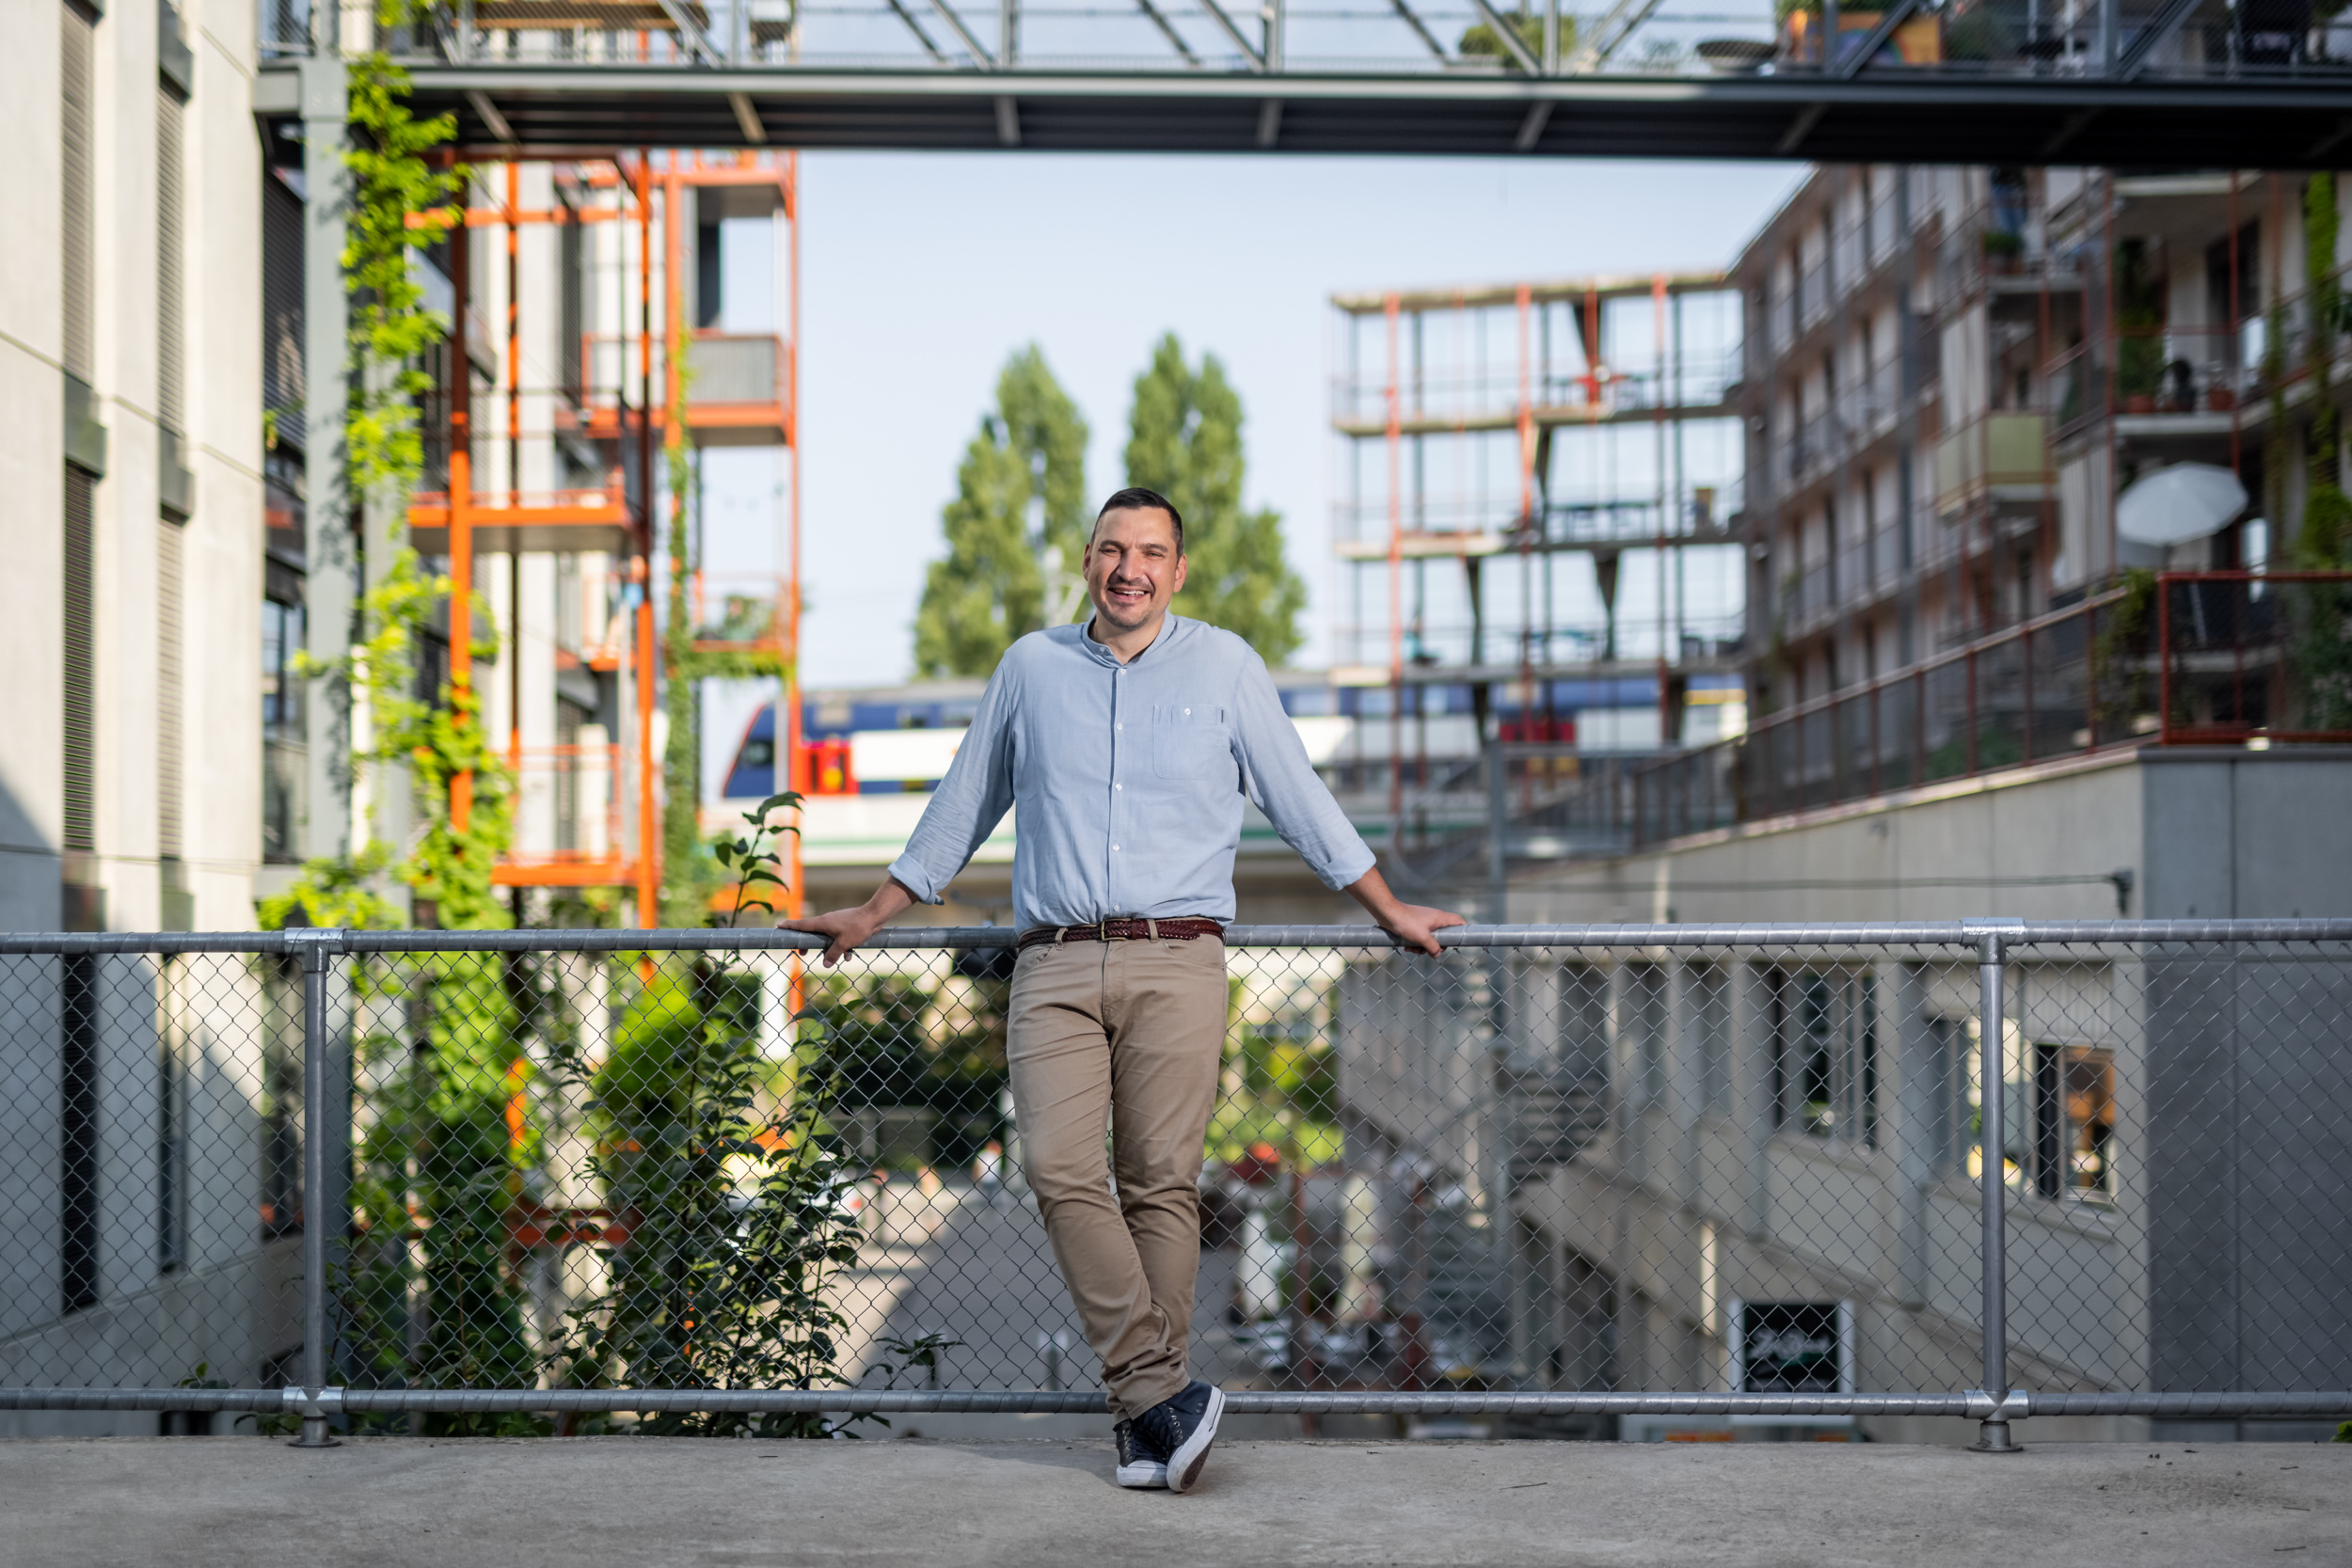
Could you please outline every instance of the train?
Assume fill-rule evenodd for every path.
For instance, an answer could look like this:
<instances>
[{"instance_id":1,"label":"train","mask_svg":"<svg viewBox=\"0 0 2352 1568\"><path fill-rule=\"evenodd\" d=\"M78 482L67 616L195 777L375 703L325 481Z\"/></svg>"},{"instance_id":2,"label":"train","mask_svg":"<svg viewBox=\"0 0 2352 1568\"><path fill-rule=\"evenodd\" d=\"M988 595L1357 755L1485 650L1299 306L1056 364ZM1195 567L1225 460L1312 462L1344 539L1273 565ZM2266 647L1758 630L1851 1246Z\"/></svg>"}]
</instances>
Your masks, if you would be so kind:
<instances>
[{"instance_id":1,"label":"train","mask_svg":"<svg viewBox=\"0 0 2352 1568\"><path fill-rule=\"evenodd\" d=\"M751 716L732 754L723 794L727 800L755 800L787 788L811 796L876 795L929 791L946 772L962 731L977 711L986 683L979 679L942 679L898 687L803 692L801 757L778 778L777 704L766 703ZM1660 747L1660 685L1653 675L1550 680L1535 714L1522 715L1517 685L1496 684L1494 721L1502 740L1566 745L1601 753L1651 751ZM1276 672L1277 693L1318 767L1330 768L1350 760L1385 761L1391 741L1391 688L1321 671ZM1431 756L1475 754L1480 743L1470 684L1434 682L1406 687L1402 741L1406 752ZM1692 673L1683 696L1682 745L1701 744L1736 734L1745 725L1744 689L1735 673Z\"/></svg>"}]
</instances>

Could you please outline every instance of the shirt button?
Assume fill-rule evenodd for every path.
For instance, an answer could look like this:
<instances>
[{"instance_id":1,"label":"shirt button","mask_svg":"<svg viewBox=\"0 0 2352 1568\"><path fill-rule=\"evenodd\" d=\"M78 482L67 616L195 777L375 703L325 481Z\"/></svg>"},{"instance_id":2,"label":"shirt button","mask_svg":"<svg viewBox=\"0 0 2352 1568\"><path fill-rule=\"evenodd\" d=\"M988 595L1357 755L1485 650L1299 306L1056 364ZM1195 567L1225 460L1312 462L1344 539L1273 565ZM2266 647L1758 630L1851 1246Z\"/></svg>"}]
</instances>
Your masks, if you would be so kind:
<instances>
[{"instance_id":1,"label":"shirt button","mask_svg":"<svg viewBox=\"0 0 2352 1568\"><path fill-rule=\"evenodd\" d=\"M1115 731L1123 731L1123 723L1115 723L1114 727Z\"/></svg>"},{"instance_id":2,"label":"shirt button","mask_svg":"<svg viewBox=\"0 0 2352 1568\"><path fill-rule=\"evenodd\" d=\"M1123 790L1123 784L1115 784L1114 785L1115 791Z\"/></svg>"},{"instance_id":3,"label":"shirt button","mask_svg":"<svg viewBox=\"0 0 2352 1568\"><path fill-rule=\"evenodd\" d=\"M1119 850L1120 847L1115 844L1111 847L1113 851L1115 852Z\"/></svg>"}]
</instances>

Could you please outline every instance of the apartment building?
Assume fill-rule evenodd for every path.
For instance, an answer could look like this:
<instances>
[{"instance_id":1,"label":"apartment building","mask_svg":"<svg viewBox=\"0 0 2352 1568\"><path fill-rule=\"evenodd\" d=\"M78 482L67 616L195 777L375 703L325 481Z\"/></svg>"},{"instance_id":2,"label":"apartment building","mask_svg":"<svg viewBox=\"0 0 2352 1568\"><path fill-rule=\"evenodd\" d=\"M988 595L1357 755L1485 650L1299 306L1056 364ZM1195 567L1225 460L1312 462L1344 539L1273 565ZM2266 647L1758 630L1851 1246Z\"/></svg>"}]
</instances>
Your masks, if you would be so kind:
<instances>
[{"instance_id":1,"label":"apartment building","mask_svg":"<svg viewBox=\"0 0 2352 1568\"><path fill-rule=\"evenodd\" d=\"M2299 515L2306 403L2298 361L2307 326L2301 177L2243 173L2124 178L2102 170L1859 167L1818 169L1747 247L1736 267L1754 321L1742 398L1753 455L1745 521L1752 555L1751 632L1760 708L1787 707L1835 692L2079 600L2129 566L2224 570L2266 563L2280 536L2261 504L2274 477L2288 486L2276 499ZM2233 468L2255 501L2241 517L2169 558L2115 534L2114 499L2137 478L2181 460ZM2265 336L2276 308L2297 341L2276 374L2288 378L2290 473L2264 472L2272 412L2265 382Z\"/></svg>"},{"instance_id":2,"label":"apartment building","mask_svg":"<svg viewBox=\"0 0 2352 1568\"><path fill-rule=\"evenodd\" d=\"M0 266L0 386L8 505L0 511L0 641L10 674L0 700L0 927L18 930L249 928L265 832L265 729L287 689L268 687L263 649L287 636L263 607L298 603L275 547L264 409L262 233L269 199L252 107L253 12L219 0L31 0L8 8L0 92L15 151L0 174L16 227ZM0 1133L13 1152L2 1207L14 1217L0 1240L0 1378L14 1385L106 1374L170 1385L207 1364L258 1376L294 1341L288 1236L299 1214L292 1146L298 1049L290 1046L287 976L192 958L10 958L0 975ZM72 1421L25 1418L8 1430L62 1430Z\"/></svg>"},{"instance_id":3,"label":"apartment building","mask_svg":"<svg viewBox=\"0 0 2352 1568\"><path fill-rule=\"evenodd\" d=\"M1708 922L2306 915L2342 912L2352 839L2337 826L2352 772L2311 657L2307 614L2344 588L2280 576L2302 514L2311 418L2343 333L2313 308L2305 267L2304 179L2256 173L2127 179L2100 170L1817 168L1735 264L1750 314L1740 401L1747 426L1750 733L1659 762L1639 777L1632 852L1520 877L1510 890L1514 920ZM1742 1385L1740 1302L1799 1303L1861 1389L1964 1385L1974 1377L1973 1108L1986 1033L1964 967L1921 953L1694 954L1588 954L1491 974L1453 1005L1455 1038L1391 1039L1359 1017L1357 1050L1385 1136L1450 1124L1466 1149L1427 1151L1517 1227L1517 1359L1530 1373L1640 1387ZM2347 1237L2324 1220L2294 1238L2245 1219L2252 1193L2304 1193L2331 1156L2300 1107L2343 1091L2322 1030L2341 973L2324 964L2220 976L2128 953L2030 954L2016 967L1999 1073L2010 1114L2011 1320L2020 1378L2042 1387L2301 1387L2346 1370L2329 1359ZM2246 501L2165 545L2118 525L2120 497L2184 462L2235 478ZM1498 1166L1494 1148L1550 1152ZM2305 1220L2334 1206L2285 1198Z\"/></svg>"},{"instance_id":4,"label":"apartment building","mask_svg":"<svg viewBox=\"0 0 2352 1568\"><path fill-rule=\"evenodd\" d=\"M262 460L258 139L251 115L251 16L242 9L136 0L106 8L27 7L13 20L6 97L20 150L4 173L20 226L0 295L0 379L10 404L5 632L12 678L1 699L9 743L0 760L0 922L16 928L247 926L252 870L260 852Z\"/></svg>"}]
</instances>

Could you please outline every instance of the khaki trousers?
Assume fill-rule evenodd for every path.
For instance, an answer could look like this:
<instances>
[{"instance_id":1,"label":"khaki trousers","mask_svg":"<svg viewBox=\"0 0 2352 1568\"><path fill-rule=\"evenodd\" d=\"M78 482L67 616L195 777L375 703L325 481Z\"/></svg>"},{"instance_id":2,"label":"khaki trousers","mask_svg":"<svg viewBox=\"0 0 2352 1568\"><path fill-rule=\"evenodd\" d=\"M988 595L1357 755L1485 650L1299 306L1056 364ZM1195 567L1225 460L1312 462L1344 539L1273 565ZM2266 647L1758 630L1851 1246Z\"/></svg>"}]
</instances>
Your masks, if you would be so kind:
<instances>
[{"instance_id":1,"label":"khaki trousers","mask_svg":"<svg viewBox=\"0 0 2352 1568\"><path fill-rule=\"evenodd\" d=\"M1218 1076L1229 1003L1222 941L1204 936L1188 941L1120 941L1042 944L1021 951L1012 982L1007 1052L1024 1169L1089 1342L1100 1358L1113 1417L1130 1418L1174 1395L1189 1381L1186 1357L1200 1253L1199 1179ZM1110 1156L1105 1153L1105 1118L1112 1128Z\"/></svg>"}]
</instances>

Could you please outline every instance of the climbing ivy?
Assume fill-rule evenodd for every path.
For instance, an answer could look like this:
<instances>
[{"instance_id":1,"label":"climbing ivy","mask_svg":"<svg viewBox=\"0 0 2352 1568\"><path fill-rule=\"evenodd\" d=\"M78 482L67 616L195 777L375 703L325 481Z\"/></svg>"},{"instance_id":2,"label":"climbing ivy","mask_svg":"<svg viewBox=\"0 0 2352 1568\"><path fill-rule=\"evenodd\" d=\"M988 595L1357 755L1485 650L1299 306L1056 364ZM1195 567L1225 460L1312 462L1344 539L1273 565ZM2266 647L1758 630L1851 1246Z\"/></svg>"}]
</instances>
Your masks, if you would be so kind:
<instances>
[{"instance_id":1,"label":"climbing ivy","mask_svg":"<svg viewBox=\"0 0 2352 1568\"><path fill-rule=\"evenodd\" d=\"M470 172L433 157L455 134L453 116L420 119L408 109L409 79L386 53L349 58L346 242L340 259L351 309L342 439L346 493L392 514L390 555L360 598L352 646L332 667L305 663L305 676L338 675L352 697L351 786L360 788L371 764L384 780L405 778L421 826L398 848L372 833L353 853L310 861L293 886L260 909L264 925L394 926L399 913L379 890L386 874L397 877L451 929L507 925L490 870L512 838L513 777L488 744L471 683L445 682L431 700L418 695L415 649L421 627L446 601L452 638L472 638L477 618L471 586L431 574L405 537L405 511L425 470L417 403L431 388L421 356L448 334L450 321L426 308L414 257L456 230ZM356 961L352 983L365 1012L354 1047L371 1088L353 1164L350 1247L334 1275L339 1354L361 1385L495 1386L529 1377L535 1358L524 1328L529 1294L509 1257L509 1214L542 1156L529 1089L534 1076L528 1042L550 1035L546 988L520 958L468 952ZM484 1435L532 1429L526 1418L432 1418L425 1428ZM461 825L452 809L451 784L470 774L470 806ZM409 19L405 0L384 0L375 20L386 27ZM495 641L469 643L476 659L495 657ZM424 1333L412 1333L421 1302Z\"/></svg>"},{"instance_id":2,"label":"climbing ivy","mask_svg":"<svg viewBox=\"0 0 2352 1568\"><path fill-rule=\"evenodd\" d=\"M2307 492L2303 517L2294 541L2295 563L2312 569L2331 570L2343 564L2343 551L2352 541L2352 507L2341 486L2338 459L2339 423L2329 384L2329 371L2341 321L2343 293L2335 262L2340 225L2334 172L2312 174L2304 187L2306 257L2311 315L2306 350L2307 372L2312 383L2312 415L2307 436Z\"/></svg>"},{"instance_id":3,"label":"climbing ivy","mask_svg":"<svg viewBox=\"0 0 2352 1568\"><path fill-rule=\"evenodd\" d=\"M355 784L368 763L405 770L423 826L399 851L373 838L353 853L309 862L294 886L261 908L264 926L280 926L297 911L312 923L390 925L395 911L373 887L388 869L435 908L437 923L448 928L497 927L509 923L491 885L490 869L511 840L514 781L482 728L479 695L469 686L445 682L435 702L417 696L414 649L419 630L441 601L460 599L458 585L426 572L398 516L424 473L417 401L432 388L421 356L450 331L447 316L426 308L414 254L444 241L457 226L470 171L433 157L456 134L453 115L419 119L408 106L409 78L389 55L375 50L347 61L350 197L342 262L350 307L348 394L342 433L348 493L394 510L392 558L360 600L356 641L337 670L304 663L305 675L340 674L358 700L349 759ZM461 827L451 811L450 783L460 773L471 775L471 806ZM378 25L397 25L411 14L400 0L378 7ZM452 637L472 633L470 587L461 594L469 612L451 614ZM480 660L496 657L496 642L482 640L469 649Z\"/></svg>"}]
</instances>

